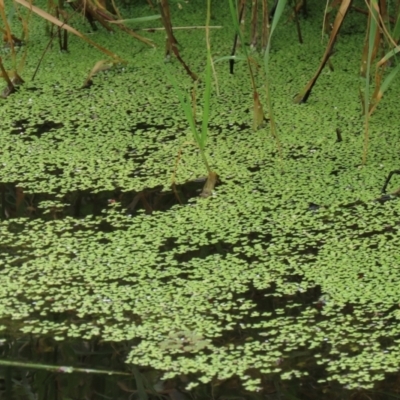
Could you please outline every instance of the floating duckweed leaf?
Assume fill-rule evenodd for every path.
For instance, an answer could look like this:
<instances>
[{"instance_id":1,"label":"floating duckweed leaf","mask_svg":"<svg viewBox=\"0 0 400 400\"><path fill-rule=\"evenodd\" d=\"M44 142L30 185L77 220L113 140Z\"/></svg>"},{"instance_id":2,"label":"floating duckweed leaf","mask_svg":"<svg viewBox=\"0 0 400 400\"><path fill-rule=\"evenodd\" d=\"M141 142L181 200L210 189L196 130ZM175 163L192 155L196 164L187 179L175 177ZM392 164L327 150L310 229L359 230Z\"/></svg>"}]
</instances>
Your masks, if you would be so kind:
<instances>
[{"instance_id":1,"label":"floating duckweed leaf","mask_svg":"<svg viewBox=\"0 0 400 400\"><path fill-rule=\"evenodd\" d=\"M375 202L387 172L398 167L400 144L393 132L398 131L396 91L385 93L385 103L370 121L370 163L362 168L357 167L361 146L359 108L355 95L359 81L339 68L335 73L336 90L332 90L332 75L322 73L314 94L305 108L292 105L289 100L320 55L310 44L294 45L291 30L277 25L269 66L276 119L281 135L283 163L279 164L275 142L251 130L247 72L238 68L234 76L226 75L224 62L215 65L223 95L210 97L209 162L221 177L217 195L160 211L133 213L122 207L118 196L132 200L145 189L158 187L168 190L178 148L190 136L184 116L176 115L178 104L165 77L157 75L148 65L159 65L163 51L146 50L138 56L132 56L131 43L116 33L121 54L132 62L128 67L116 67L98 77L103 82L87 91L77 90L97 54L78 42L75 49L88 55L74 61L75 70L71 72L69 55L50 52L54 65L32 83L28 82L3 104L0 136L1 152L0 189L5 183L7 212L16 204L15 184L25 189L21 206L38 205L50 211L35 218L10 218L0 221L0 317L4 334L13 323L22 333L52 336L60 340L95 337L109 342L134 341L126 362L157 368L169 378L183 374L200 377L203 382L250 376L249 371L297 377L307 369L294 363L306 360L321 367L326 382L334 380L350 387L368 387L388 372L398 371L400 348L398 337L399 239L400 201ZM177 172L177 184L195 179L204 168L197 148L188 145ZM116 201L98 213L88 211L73 219L66 211L75 201L80 190L84 207L94 195ZM186 55L196 71L204 70L204 59L199 59L196 48L204 48L204 34L181 32ZM228 41L222 29L213 36L223 54L229 54ZM336 62L358 71L358 61L338 52ZM364 37L352 34L340 46L359 49ZM190 86L190 79L184 76L178 83L183 91ZM250 377L244 382L253 391L259 382ZM343 142L336 143L336 125L342 128ZM214 14L223 21L222 9L217 7ZM27 63L27 77L33 71ZM42 29L37 19L35 29Z\"/></svg>"}]
</instances>

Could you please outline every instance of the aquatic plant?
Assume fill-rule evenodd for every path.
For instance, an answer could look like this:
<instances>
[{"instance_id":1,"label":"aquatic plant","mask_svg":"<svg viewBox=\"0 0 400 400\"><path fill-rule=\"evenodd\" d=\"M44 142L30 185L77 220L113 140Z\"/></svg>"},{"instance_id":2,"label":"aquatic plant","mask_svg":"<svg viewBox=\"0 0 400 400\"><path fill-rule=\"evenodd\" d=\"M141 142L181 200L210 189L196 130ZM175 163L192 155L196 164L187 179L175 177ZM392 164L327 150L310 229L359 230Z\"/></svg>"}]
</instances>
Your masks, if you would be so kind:
<instances>
[{"instance_id":1,"label":"aquatic plant","mask_svg":"<svg viewBox=\"0 0 400 400\"><path fill-rule=\"evenodd\" d=\"M389 8L386 1L380 2L373 0L367 4L368 7L367 12L358 8L354 8L360 12L364 12L368 15L367 26L367 35L364 46L360 71L361 76L365 77L364 94L360 93L364 118L364 134L362 162L365 164L367 159L369 138L369 119L372 113L383 96L384 92L388 89L398 72L399 68L394 69L382 83L383 71L382 66L386 65L389 59L395 55L398 51L396 42L399 36L400 27L399 16L400 11L398 7L393 9L395 14L392 20L396 22L393 31L394 38L389 32L390 28ZM329 6L325 9L324 25L325 29L329 23L329 16L334 8L340 4L335 20L332 26L329 41L319 66L316 72L306 86L295 98L295 103L301 103L306 102L311 93L312 89L326 64L334 52L334 46L344 21L352 5L352 0L332 0ZM369 99L371 74L371 66L378 53L379 47L383 47L381 37L384 33L387 42L393 47L376 65L375 72L375 89L371 99Z\"/></svg>"},{"instance_id":2,"label":"aquatic plant","mask_svg":"<svg viewBox=\"0 0 400 400\"><path fill-rule=\"evenodd\" d=\"M211 195L217 180L217 175L211 168L207 159L206 152L206 147L208 136L208 131L210 108L211 89L212 79L212 60L210 42L209 31L211 7L210 0L207 0L207 7L206 32L207 56L205 76L205 80L204 103L203 107L201 131L199 132L196 126L195 117L191 105L191 101L190 97L182 92L175 78L169 73L169 79L173 85L176 93L177 93L180 104L183 109L195 142L199 149L202 160L207 170L208 176L205 185L201 194L202 197L208 197ZM173 185L175 178L175 172L174 170Z\"/></svg>"},{"instance_id":3,"label":"aquatic plant","mask_svg":"<svg viewBox=\"0 0 400 400\"><path fill-rule=\"evenodd\" d=\"M243 12L244 2L241 10L237 10L233 2L233 0L229 0L229 5L232 21L237 35L234 42L234 46L233 51L231 57L231 61L234 62L234 56L237 44L237 36L239 36L243 51L245 55L250 76L253 93L253 130L255 131L260 128L263 123L265 118L262 106L258 92L256 86L255 79L253 71L251 64L251 60L246 47L244 44L244 38L241 30L239 24ZM233 69L231 66L231 73L233 73Z\"/></svg>"},{"instance_id":4,"label":"aquatic plant","mask_svg":"<svg viewBox=\"0 0 400 400\"><path fill-rule=\"evenodd\" d=\"M282 155L281 145L278 136L276 126L270 90L270 78L269 61L271 45L272 36L275 30L284 10L286 4L286 0L278 0L272 21L268 39L267 46L264 53L264 66L266 78L265 83L266 96L268 108L271 132L277 144L278 150L281 157Z\"/></svg>"},{"instance_id":5,"label":"aquatic plant","mask_svg":"<svg viewBox=\"0 0 400 400\"><path fill-rule=\"evenodd\" d=\"M399 215L398 198L378 198L387 171L398 169L399 142L393 133L398 130L396 90L386 92L386 100L369 124L378 134L370 136L369 163L360 169L360 105L354 96L360 81L344 70L356 70L360 63L349 55L363 44L364 34L344 25L341 33L346 36L335 59L336 72L323 71L308 103L298 107L289 101L319 58L320 49L315 47L320 21L311 18L303 23L304 45L298 46L295 31L277 24L269 67L272 79L270 89L285 159L285 172L276 169L276 142L253 132L249 117L248 69L239 67L234 75L226 74L222 63L215 65L222 96L210 96L206 147L209 164L222 176L217 195L210 202L192 197L186 205L134 207L138 198L150 203L149 191L170 191L170 178L177 149L187 138L188 119L178 112L172 85L159 74L163 52L146 47L133 54L131 43L121 31L111 39L100 34L95 38L107 47L112 40L119 40L119 52L130 64L113 68L91 77L95 84L86 90L79 90L98 53L77 39L71 45L87 57L79 57L50 48L47 68L1 105L4 117L0 122L1 173L1 207L8 213L0 223L0 317L4 344L11 333L37 340L49 338L55 342L38 346L48 358L40 363L53 366L48 348L67 346L70 340L90 341L118 349L118 364L137 365L140 371L153 370L167 378L180 375L187 387L208 383L208 400L226 382L240 381L258 397L268 393L268 385L288 388L303 376L319 388L344 397L364 393L373 399L373 386L398 371L400 349L398 341ZM194 30L176 34L196 71L204 67L204 33ZM186 147L175 178L180 186L197 177L204 166L197 146ZM213 37L213 51L229 55L233 29L218 30ZM108 348L107 356L93 355L96 369L122 370L111 365L114 353ZM218 24L227 26L226 5L216 4L213 13ZM194 25L203 14L203 8L190 1L187 11ZM33 18L30 33L39 39L43 21ZM179 74L179 87L190 87L191 77ZM154 41L160 47L165 40L155 32ZM26 63L26 74L33 71L37 63ZM362 14L349 15L357 24ZM399 186L396 174L389 186ZM337 141L337 128L342 132L342 141ZM138 17L147 13L147 8L138 10ZM136 386L123 382L129 391ZM45 370L38 380L49 377ZM319 11L325 5L314 2Z\"/></svg>"}]
</instances>

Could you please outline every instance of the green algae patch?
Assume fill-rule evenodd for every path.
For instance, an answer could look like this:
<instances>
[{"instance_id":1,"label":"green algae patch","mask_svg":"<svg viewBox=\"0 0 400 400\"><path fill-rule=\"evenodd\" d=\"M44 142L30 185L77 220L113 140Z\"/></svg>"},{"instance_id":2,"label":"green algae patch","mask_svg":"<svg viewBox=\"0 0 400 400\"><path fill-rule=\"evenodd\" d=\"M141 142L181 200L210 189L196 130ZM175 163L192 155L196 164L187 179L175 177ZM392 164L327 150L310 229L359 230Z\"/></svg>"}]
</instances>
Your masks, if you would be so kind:
<instances>
[{"instance_id":1,"label":"green algae patch","mask_svg":"<svg viewBox=\"0 0 400 400\"><path fill-rule=\"evenodd\" d=\"M36 81L27 83L3 103L0 136L0 183L17 185L41 201L34 205L46 210L58 208L61 213L50 217L4 219L0 224L0 320L8 327L10 320L25 334L51 336L59 340L97 337L110 342L129 341L132 346L126 362L165 371L165 376L188 375L193 384L239 376L249 390L257 390L261 377L279 374L285 379L307 375L307 369L317 365L322 367L321 382L335 380L349 388L370 387L387 372L397 371L400 360L398 317L399 255L399 200L376 201L388 171L398 168L399 143L394 134L397 129L395 93L389 92L370 122L369 164L361 168L362 142L362 122L357 95L358 78L347 71L358 71L358 57L350 63L348 54L364 39L356 34L339 43L335 72L323 71L307 105L295 106L291 100L314 68L323 49L315 46L315 23L304 21L304 46L297 45L295 28L278 27L270 57L271 90L283 156L279 157L268 127L252 132L252 92L245 64L238 64L233 77L222 62L216 65L221 95L211 97L208 154L211 169L217 172L222 183L208 199L194 198L185 206L176 205L166 211L131 214L114 201L99 214L73 218L65 211L73 193L119 192L132 195L155 186L170 190L172 173L180 185L204 175L202 160L196 146L184 146L176 172L174 163L183 144L190 140L191 133L170 83L162 72L163 50L141 48L132 56L131 43L118 32L118 54L131 62L126 66L116 66L93 77L93 85L87 89L79 89L93 66L94 51L77 41L70 44L74 52L85 51L89 59L77 61L73 71L67 67L72 55L51 52ZM197 72L205 69L204 35L198 31L176 33L183 46L182 55ZM232 28L211 32L211 46L223 55L229 54ZM189 77L180 76L179 84L186 93L192 89ZM202 16L194 12L190 24L202 24ZM174 74L180 73L176 62L166 67ZM336 128L342 131L343 142L336 142ZM226 24L221 11L216 10L216 20ZM197 116L200 121L202 104L199 100ZM35 67L27 63L26 73ZM395 176L390 191L396 187ZM261 73L257 82L262 87Z\"/></svg>"}]
</instances>

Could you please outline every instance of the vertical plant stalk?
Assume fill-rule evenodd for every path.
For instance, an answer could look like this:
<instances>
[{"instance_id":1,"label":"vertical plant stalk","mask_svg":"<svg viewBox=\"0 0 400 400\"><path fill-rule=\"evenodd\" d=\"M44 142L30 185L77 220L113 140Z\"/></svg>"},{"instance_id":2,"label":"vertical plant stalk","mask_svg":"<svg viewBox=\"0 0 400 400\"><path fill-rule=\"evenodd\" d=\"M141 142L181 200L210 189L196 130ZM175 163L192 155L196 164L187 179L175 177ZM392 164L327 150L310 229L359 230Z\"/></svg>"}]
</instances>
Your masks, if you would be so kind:
<instances>
[{"instance_id":1,"label":"vertical plant stalk","mask_svg":"<svg viewBox=\"0 0 400 400\"><path fill-rule=\"evenodd\" d=\"M16 70L16 56L13 37L9 23L5 13L5 5L3 0L0 0L0 13L5 29L5 38L10 47L11 53L12 68L15 72Z\"/></svg>"},{"instance_id":2,"label":"vertical plant stalk","mask_svg":"<svg viewBox=\"0 0 400 400\"><path fill-rule=\"evenodd\" d=\"M246 58L249 70L253 92L253 130L257 130L262 124L264 120L264 115L258 92L256 86L253 71L251 66L250 59L246 46L242 46L242 48ZM241 42L244 43L243 36L239 26L241 19L237 19L237 13L233 4L233 0L229 0L229 4L232 18L236 31Z\"/></svg>"},{"instance_id":3,"label":"vertical plant stalk","mask_svg":"<svg viewBox=\"0 0 400 400\"><path fill-rule=\"evenodd\" d=\"M372 62L375 51L375 47L377 31L379 23L379 7L378 0L371 0L370 7L369 27L368 36L368 56L366 70L365 90L364 95L364 115L365 119L364 140L363 147L362 164L365 165L367 159L369 140L369 119L370 115L369 92L370 83L371 67Z\"/></svg>"},{"instance_id":4,"label":"vertical plant stalk","mask_svg":"<svg viewBox=\"0 0 400 400\"><path fill-rule=\"evenodd\" d=\"M296 23L296 27L298 35L299 43L302 44L303 44L303 41L302 37L300 24L298 15L298 11L296 7L296 1L294 0L293 10L295 22Z\"/></svg>"},{"instance_id":5,"label":"vertical plant stalk","mask_svg":"<svg viewBox=\"0 0 400 400\"><path fill-rule=\"evenodd\" d=\"M208 137L208 126L210 110L212 67L212 60L209 33L211 0L207 0L206 40L207 50L207 58L205 82L204 103L203 110L201 131L199 132L196 127L193 104L193 91L191 96L185 94L181 91L175 78L166 71L167 74L177 94L180 103L190 127L194 139L199 149L200 155L208 173L208 177L200 196L203 197L208 197L211 195L217 181L217 174L211 170L205 151ZM178 160L175 164L175 169L172 177L173 181L172 183L174 186L174 179L177 167L181 154L181 149L179 152Z\"/></svg>"},{"instance_id":6,"label":"vertical plant stalk","mask_svg":"<svg viewBox=\"0 0 400 400\"><path fill-rule=\"evenodd\" d=\"M230 66L230 74L233 74L234 72L234 67L235 61L233 57L235 56L238 45L239 40L239 33L240 33L238 29L236 29L236 34L235 32L233 47L231 53L231 59L229 60ZM241 21L243 14L244 10L244 6L242 5L239 12L238 20Z\"/></svg>"},{"instance_id":7,"label":"vertical plant stalk","mask_svg":"<svg viewBox=\"0 0 400 400\"><path fill-rule=\"evenodd\" d=\"M261 41L262 51L264 52L267 46L269 34L269 21L268 8L268 4L267 0L262 0L262 34Z\"/></svg>"},{"instance_id":8,"label":"vertical plant stalk","mask_svg":"<svg viewBox=\"0 0 400 400\"><path fill-rule=\"evenodd\" d=\"M178 45L178 42L175 37L173 33L172 27L171 18L168 2L165 0L160 0L159 2L160 12L165 31L166 31L167 36L166 47L166 56L170 56L173 51L173 47Z\"/></svg>"},{"instance_id":9,"label":"vertical plant stalk","mask_svg":"<svg viewBox=\"0 0 400 400\"><path fill-rule=\"evenodd\" d=\"M371 99L369 110L371 116L378 104L381 100L385 92L390 86L396 76L400 70L400 64L396 65L392 70L385 78L383 82L381 83L384 73L385 67L389 59L393 57L399 52L400 52L400 48L397 44L399 40L400 36L400 10L398 10L399 14L398 14L396 23L391 35L382 20L380 26L383 29L383 33L390 43L393 48L386 54L379 61L376 66L375 77L375 89ZM362 98L363 112L364 114L365 112L364 100ZM397 4L400 5L400 0Z\"/></svg>"},{"instance_id":10,"label":"vertical plant stalk","mask_svg":"<svg viewBox=\"0 0 400 400\"><path fill-rule=\"evenodd\" d=\"M237 42L237 46L245 45L244 44L244 42L242 40L243 36L244 38L245 20L245 12L246 12L245 8L246 4L246 0L240 0L240 4L238 10L241 10L240 13L238 11L239 24L240 30L239 39Z\"/></svg>"},{"instance_id":11,"label":"vertical plant stalk","mask_svg":"<svg viewBox=\"0 0 400 400\"><path fill-rule=\"evenodd\" d=\"M256 0L252 0L252 8L251 27L251 42L250 47L252 48L256 48L257 44L257 17L258 5L258 1Z\"/></svg>"},{"instance_id":12,"label":"vertical plant stalk","mask_svg":"<svg viewBox=\"0 0 400 400\"><path fill-rule=\"evenodd\" d=\"M212 172L205 154L205 147L207 142L208 136L208 127L210 106L211 90L211 53L209 33L210 15L210 1L212 0L207 0L207 12L206 27L205 31L206 35L207 57L206 73L205 82L204 104L202 118L202 125L200 138L199 145L201 154L209 175L210 176Z\"/></svg>"},{"instance_id":13,"label":"vertical plant stalk","mask_svg":"<svg viewBox=\"0 0 400 400\"><path fill-rule=\"evenodd\" d=\"M67 32L66 30L62 30L58 25L57 29L57 33L59 42L59 45L60 51L68 51ZM63 21L66 22L67 18L65 12L65 11L58 6L56 6L55 10L56 18L60 20L61 20L60 16L62 16Z\"/></svg>"},{"instance_id":14,"label":"vertical plant stalk","mask_svg":"<svg viewBox=\"0 0 400 400\"><path fill-rule=\"evenodd\" d=\"M217 182L218 177L216 173L212 171L208 163L207 158L205 155L205 146L208 135L208 128L210 108L211 92L211 74L213 67L210 42L210 29L211 7L211 0L207 0L207 12L205 33L206 33L207 60L205 89L203 114L202 119L202 130L201 134L202 138L202 156L208 171L208 176L200 196L205 198L211 196Z\"/></svg>"},{"instance_id":15,"label":"vertical plant stalk","mask_svg":"<svg viewBox=\"0 0 400 400\"><path fill-rule=\"evenodd\" d=\"M380 8L380 16L381 16L383 21L386 22L390 21L389 20L389 16L387 6L387 1L385 0L380 0L379 4Z\"/></svg>"},{"instance_id":16,"label":"vertical plant stalk","mask_svg":"<svg viewBox=\"0 0 400 400\"><path fill-rule=\"evenodd\" d=\"M195 81L192 90L191 95L192 113L194 121L195 125L196 124L197 106L197 85L198 81Z\"/></svg>"},{"instance_id":17,"label":"vertical plant stalk","mask_svg":"<svg viewBox=\"0 0 400 400\"><path fill-rule=\"evenodd\" d=\"M29 24L32 13L29 11L27 16L25 18L19 11L19 7L16 5L18 13L18 17L21 22L23 31L23 35L22 37L25 42L29 41L28 40L29 34ZM17 71L21 73L22 70L25 64L25 61L27 56L28 46L25 46L23 53L17 68Z\"/></svg>"},{"instance_id":18,"label":"vertical plant stalk","mask_svg":"<svg viewBox=\"0 0 400 400\"><path fill-rule=\"evenodd\" d=\"M370 46L369 40L370 40L369 36L371 21L371 13L369 13L368 16L367 29L366 36L364 41L364 45L361 62L360 73L361 77L366 77L367 66L369 57L369 44ZM378 52L381 36L379 29L376 29L375 34L375 38L373 43L373 47L371 56L371 60L375 59Z\"/></svg>"},{"instance_id":19,"label":"vertical plant stalk","mask_svg":"<svg viewBox=\"0 0 400 400\"><path fill-rule=\"evenodd\" d=\"M286 4L286 0L278 0L271 27L270 34L266 49L264 55L264 68L266 77L265 86L267 102L268 109L270 121L271 133L275 140L279 155L282 160L282 156L283 158L281 144L278 136L273 111L273 107L270 93L269 82L269 54L271 46L271 41L273 33L284 10Z\"/></svg>"}]
</instances>

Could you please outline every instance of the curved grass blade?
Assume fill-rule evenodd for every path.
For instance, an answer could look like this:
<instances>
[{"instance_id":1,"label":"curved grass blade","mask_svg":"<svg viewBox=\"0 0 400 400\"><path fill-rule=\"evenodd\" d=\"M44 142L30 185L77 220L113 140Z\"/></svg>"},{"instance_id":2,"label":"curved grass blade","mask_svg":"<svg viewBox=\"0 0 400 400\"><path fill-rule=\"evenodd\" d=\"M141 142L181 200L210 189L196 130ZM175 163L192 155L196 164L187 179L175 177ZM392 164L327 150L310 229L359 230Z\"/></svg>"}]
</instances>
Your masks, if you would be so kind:
<instances>
[{"instance_id":1,"label":"curved grass blade","mask_svg":"<svg viewBox=\"0 0 400 400\"><path fill-rule=\"evenodd\" d=\"M91 70L82 87L82 88L86 88L90 86L93 82L92 81L93 76L102 71L104 71L110 69L114 64L116 64L111 61L107 60L99 60L94 66Z\"/></svg>"},{"instance_id":2,"label":"curved grass blade","mask_svg":"<svg viewBox=\"0 0 400 400\"><path fill-rule=\"evenodd\" d=\"M384 94L391 85L391 84L396 76L400 70L400 64L393 69L385 79L383 83L379 86L377 84L375 91L371 100L371 105L369 113L371 115L375 110L378 104L382 98Z\"/></svg>"}]
</instances>

